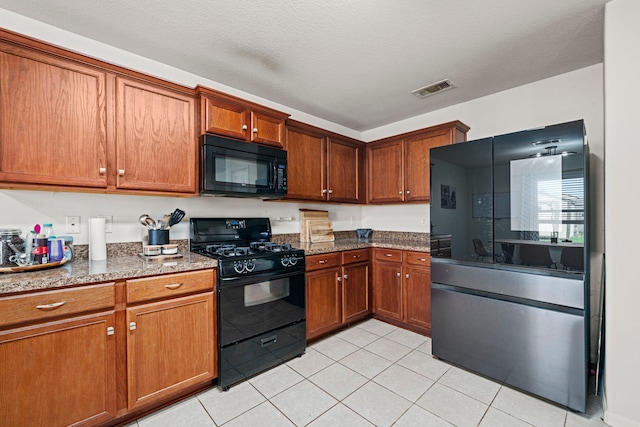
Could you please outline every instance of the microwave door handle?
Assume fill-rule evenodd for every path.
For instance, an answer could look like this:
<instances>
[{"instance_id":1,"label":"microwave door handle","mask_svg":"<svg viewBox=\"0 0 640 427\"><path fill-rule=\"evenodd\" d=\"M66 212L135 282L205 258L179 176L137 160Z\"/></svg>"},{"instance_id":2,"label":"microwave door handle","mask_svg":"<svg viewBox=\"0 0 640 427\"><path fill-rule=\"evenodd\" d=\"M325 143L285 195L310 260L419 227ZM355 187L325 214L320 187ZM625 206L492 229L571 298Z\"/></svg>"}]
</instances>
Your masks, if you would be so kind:
<instances>
[{"instance_id":1,"label":"microwave door handle","mask_svg":"<svg viewBox=\"0 0 640 427\"><path fill-rule=\"evenodd\" d=\"M274 160L271 164L272 168L272 176L270 180L270 189L275 189L277 186L277 172L276 163Z\"/></svg>"}]
</instances>

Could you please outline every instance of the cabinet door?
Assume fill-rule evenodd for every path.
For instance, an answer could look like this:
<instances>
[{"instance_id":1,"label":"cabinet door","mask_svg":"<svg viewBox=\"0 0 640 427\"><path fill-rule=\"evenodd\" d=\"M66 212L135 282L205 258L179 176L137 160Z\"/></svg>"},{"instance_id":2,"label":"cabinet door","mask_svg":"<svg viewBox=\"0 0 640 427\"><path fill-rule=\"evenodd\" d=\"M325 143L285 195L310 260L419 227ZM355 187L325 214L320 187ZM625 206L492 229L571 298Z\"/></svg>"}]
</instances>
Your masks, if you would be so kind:
<instances>
[{"instance_id":1,"label":"cabinet door","mask_svg":"<svg viewBox=\"0 0 640 427\"><path fill-rule=\"evenodd\" d=\"M285 122L284 118L274 117L257 112L250 112L251 118L251 141L262 144L273 146L279 148L283 148L285 139Z\"/></svg>"},{"instance_id":2,"label":"cabinet door","mask_svg":"<svg viewBox=\"0 0 640 427\"><path fill-rule=\"evenodd\" d=\"M248 140L249 130L248 111L246 107L240 103L231 102L208 97L202 97L201 101L204 112L203 128L201 129L203 133L212 133L239 139L244 140Z\"/></svg>"},{"instance_id":3,"label":"cabinet door","mask_svg":"<svg viewBox=\"0 0 640 427\"><path fill-rule=\"evenodd\" d=\"M197 140L195 136L194 99L186 95L134 80L117 78L117 187L121 189L149 190L184 193L196 193L196 166Z\"/></svg>"},{"instance_id":4,"label":"cabinet door","mask_svg":"<svg viewBox=\"0 0 640 427\"><path fill-rule=\"evenodd\" d=\"M1 424L8 426L34 426L101 425L114 418L116 413L116 398L115 335L109 333L107 328L115 326L115 315L111 312L44 324L38 326L0 332L0 412Z\"/></svg>"},{"instance_id":5,"label":"cabinet door","mask_svg":"<svg viewBox=\"0 0 640 427\"><path fill-rule=\"evenodd\" d=\"M404 148L405 152L404 156L405 192L405 201L430 201L430 160L429 149L435 147L452 144L452 139L451 130L438 131L439 132L404 140Z\"/></svg>"},{"instance_id":6,"label":"cabinet door","mask_svg":"<svg viewBox=\"0 0 640 427\"><path fill-rule=\"evenodd\" d=\"M359 201L362 184L360 180L361 175L360 170L359 153L363 148L356 144L351 143L333 138L329 138L328 147L328 161L327 165L328 175L328 200L338 202L351 202L355 203Z\"/></svg>"},{"instance_id":7,"label":"cabinet door","mask_svg":"<svg viewBox=\"0 0 640 427\"><path fill-rule=\"evenodd\" d=\"M402 308L403 302L402 293L401 264L376 262L373 269L373 282L374 304L373 309L374 313L387 317L399 320L402 320Z\"/></svg>"},{"instance_id":8,"label":"cabinet door","mask_svg":"<svg viewBox=\"0 0 640 427\"><path fill-rule=\"evenodd\" d=\"M430 269L421 267L404 266L405 280L405 291L404 289L405 306L404 321L419 327L429 329L431 328L431 288Z\"/></svg>"},{"instance_id":9,"label":"cabinet door","mask_svg":"<svg viewBox=\"0 0 640 427\"><path fill-rule=\"evenodd\" d=\"M369 274L369 263L364 264L356 264L343 267L343 272L342 317L343 323L347 323L363 317L370 313Z\"/></svg>"},{"instance_id":10,"label":"cabinet door","mask_svg":"<svg viewBox=\"0 0 640 427\"><path fill-rule=\"evenodd\" d=\"M340 267L314 271L306 274L306 305L307 311L306 318L307 340L337 328L342 324L341 305Z\"/></svg>"},{"instance_id":11,"label":"cabinet door","mask_svg":"<svg viewBox=\"0 0 640 427\"><path fill-rule=\"evenodd\" d=\"M127 308L126 315L128 328L127 353L128 408L133 409L177 392L192 385L205 382L215 377L217 363L214 337L215 309L213 292L201 294Z\"/></svg>"},{"instance_id":12,"label":"cabinet door","mask_svg":"<svg viewBox=\"0 0 640 427\"><path fill-rule=\"evenodd\" d=\"M287 198L322 201L326 200L327 183L326 176L326 138L319 134L296 129L287 129L288 172L288 189Z\"/></svg>"},{"instance_id":13,"label":"cabinet door","mask_svg":"<svg viewBox=\"0 0 640 427\"><path fill-rule=\"evenodd\" d=\"M398 203L404 200L403 196L404 192L403 185L403 169L402 165L403 161L402 140L392 141L367 145L368 171L368 201L371 203Z\"/></svg>"},{"instance_id":14,"label":"cabinet door","mask_svg":"<svg viewBox=\"0 0 640 427\"><path fill-rule=\"evenodd\" d=\"M0 181L28 184L107 188L106 85L106 75L102 71L6 44L0 42Z\"/></svg>"}]
</instances>

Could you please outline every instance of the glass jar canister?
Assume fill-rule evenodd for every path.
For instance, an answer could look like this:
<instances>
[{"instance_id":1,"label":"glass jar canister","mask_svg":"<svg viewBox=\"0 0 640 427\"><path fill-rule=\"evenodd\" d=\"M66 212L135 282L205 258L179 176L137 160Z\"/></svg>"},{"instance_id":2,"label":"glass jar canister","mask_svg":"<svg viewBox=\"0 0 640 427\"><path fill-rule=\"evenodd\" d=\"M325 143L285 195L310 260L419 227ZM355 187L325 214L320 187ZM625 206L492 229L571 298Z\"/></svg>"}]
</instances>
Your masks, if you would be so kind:
<instances>
[{"instance_id":1,"label":"glass jar canister","mask_svg":"<svg viewBox=\"0 0 640 427\"><path fill-rule=\"evenodd\" d=\"M0 229L0 267L11 266L15 266L15 264L8 259L15 254L15 251L24 252L24 243L21 236L22 230L18 229Z\"/></svg>"}]
</instances>

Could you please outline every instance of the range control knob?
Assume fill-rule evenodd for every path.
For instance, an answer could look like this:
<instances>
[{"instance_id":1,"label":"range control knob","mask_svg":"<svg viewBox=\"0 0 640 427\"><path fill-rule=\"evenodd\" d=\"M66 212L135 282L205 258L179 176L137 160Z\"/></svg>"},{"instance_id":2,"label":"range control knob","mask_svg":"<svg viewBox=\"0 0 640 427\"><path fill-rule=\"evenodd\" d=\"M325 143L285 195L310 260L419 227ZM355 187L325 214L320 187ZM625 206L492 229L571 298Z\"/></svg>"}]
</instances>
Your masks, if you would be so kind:
<instances>
[{"instance_id":1,"label":"range control knob","mask_svg":"<svg viewBox=\"0 0 640 427\"><path fill-rule=\"evenodd\" d=\"M236 273L240 274L244 273L245 267L241 261L234 261L233 266Z\"/></svg>"},{"instance_id":2,"label":"range control knob","mask_svg":"<svg viewBox=\"0 0 640 427\"><path fill-rule=\"evenodd\" d=\"M297 264L298 260L299 259L295 256L291 256L290 259L290 265L293 266Z\"/></svg>"},{"instance_id":3,"label":"range control knob","mask_svg":"<svg viewBox=\"0 0 640 427\"><path fill-rule=\"evenodd\" d=\"M289 257L287 256L283 256L280 260L282 266L287 267L291 265L290 263L291 261Z\"/></svg>"},{"instance_id":4,"label":"range control knob","mask_svg":"<svg viewBox=\"0 0 640 427\"><path fill-rule=\"evenodd\" d=\"M245 261L245 266L246 272L251 272L255 270L256 264L255 259L250 259Z\"/></svg>"}]
</instances>

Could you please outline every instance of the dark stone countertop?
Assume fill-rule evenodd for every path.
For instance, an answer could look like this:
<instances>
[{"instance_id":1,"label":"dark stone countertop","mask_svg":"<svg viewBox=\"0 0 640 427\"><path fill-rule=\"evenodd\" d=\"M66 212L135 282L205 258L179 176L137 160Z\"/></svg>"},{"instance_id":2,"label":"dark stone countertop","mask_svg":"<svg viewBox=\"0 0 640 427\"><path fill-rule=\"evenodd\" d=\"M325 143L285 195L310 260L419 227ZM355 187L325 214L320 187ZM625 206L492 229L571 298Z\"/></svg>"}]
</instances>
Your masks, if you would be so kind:
<instances>
[{"instance_id":1,"label":"dark stone countertop","mask_svg":"<svg viewBox=\"0 0 640 427\"><path fill-rule=\"evenodd\" d=\"M77 285L98 283L139 277L213 268L217 266L216 260L192 253L185 253L182 258L170 259L163 262L157 260L147 261L136 255L108 257L107 261L89 261L85 259L77 259L58 267L27 272L7 273L0 273L0 295L36 291L50 290Z\"/></svg>"},{"instance_id":2,"label":"dark stone countertop","mask_svg":"<svg viewBox=\"0 0 640 427\"><path fill-rule=\"evenodd\" d=\"M114 249L109 252L107 261L89 261L85 259L77 259L58 267L29 272L9 273L0 273L0 295L5 295L37 291L41 291L80 285L98 283L140 277L211 268L218 266L216 260L182 250L183 258L166 260L166 262L144 260L140 256L130 254L131 250L127 249L119 252ZM380 233L379 237L372 237L367 240L341 236L334 242L322 243L300 243L298 234L279 236L279 241L290 243L295 247L303 249L306 255L312 255L374 247L427 252L431 251L428 238L407 238L403 236L396 238ZM136 246L133 250L140 251Z\"/></svg>"}]
</instances>

